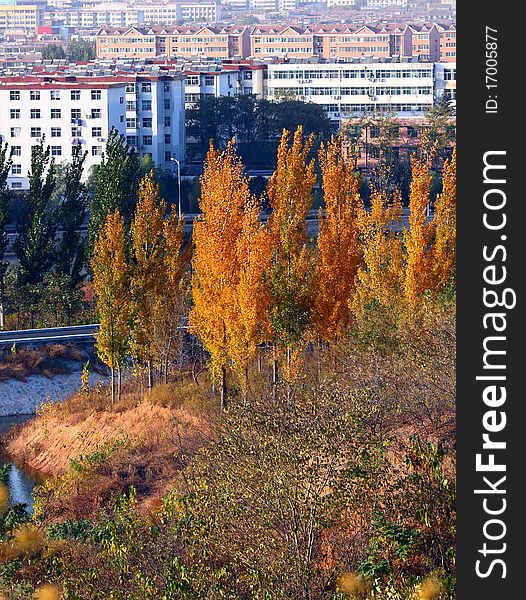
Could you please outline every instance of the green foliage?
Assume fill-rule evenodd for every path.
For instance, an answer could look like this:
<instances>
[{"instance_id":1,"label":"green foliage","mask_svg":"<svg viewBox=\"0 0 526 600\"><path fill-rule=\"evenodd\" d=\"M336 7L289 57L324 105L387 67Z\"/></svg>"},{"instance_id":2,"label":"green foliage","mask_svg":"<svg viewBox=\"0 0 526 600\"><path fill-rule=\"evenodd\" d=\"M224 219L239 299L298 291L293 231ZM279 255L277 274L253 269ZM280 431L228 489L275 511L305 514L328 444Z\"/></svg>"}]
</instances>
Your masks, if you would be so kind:
<instances>
[{"instance_id":1,"label":"green foliage","mask_svg":"<svg viewBox=\"0 0 526 600\"><path fill-rule=\"evenodd\" d=\"M321 106L296 100L288 100L281 102L272 102L249 95L242 95L234 97L205 97L185 113L189 138L198 141L189 143L188 153L192 160L203 159L212 139L215 147L222 148L235 136L238 150L246 165L271 167L275 165L276 149L283 130L295 131L299 125L303 125L305 135L315 133L319 142L328 139L333 130L333 126Z\"/></svg>"},{"instance_id":2,"label":"green foliage","mask_svg":"<svg viewBox=\"0 0 526 600\"><path fill-rule=\"evenodd\" d=\"M25 211L21 220L17 225L18 236L14 245L15 254L19 262L18 271L18 284L23 285L33 285L41 283L46 273L52 268L54 260L54 245L57 226L56 219L56 208L52 202L52 198L56 184L55 159L50 155L50 146L45 146L43 137L39 143L32 147L31 156L31 170L29 174L29 190L24 197Z\"/></svg>"},{"instance_id":3,"label":"green foliage","mask_svg":"<svg viewBox=\"0 0 526 600\"><path fill-rule=\"evenodd\" d=\"M51 60L62 59L66 58L66 54L63 47L58 44L48 44L42 47L42 60Z\"/></svg>"},{"instance_id":4,"label":"green foliage","mask_svg":"<svg viewBox=\"0 0 526 600\"><path fill-rule=\"evenodd\" d=\"M61 241L57 254L56 271L69 279L69 287L74 288L82 279L81 275L85 262L84 240L80 237L80 229L86 217L87 202L87 191L86 186L81 180L84 170L84 162L88 151L83 152L81 145L77 144L72 149L72 161L65 166L61 183L61 198L58 210L58 220L62 233Z\"/></svg>"},{"instance_id":5,"label":"green foliage","mask_svg":"<svg viewBox=\"0 0 526 600\"><path fill-rule=\"evenodd\" d=\"M141 174L140 163L135 151L129 147L124 136L113 127L109 134L104 153L99 164L95 166L92 178L92 192L90 198L88 240L88 258L92 255L95 238L99 230L105 221L108 214L118 208L127 225L131 220L136 202L136 195Z\"/></svg>"},{"instance_id":6,"label":"green foliage","mask_svg":"<svg viewBox=\"0 0 526 600\"><path fill-rule=\"evenodd\" d=\"M79 39L77 40L69 40L67 47L67 57L72 62L84 62L94 60L96 56L96 45L94 41L83 39Z\"/></svg>"}]
</instances>

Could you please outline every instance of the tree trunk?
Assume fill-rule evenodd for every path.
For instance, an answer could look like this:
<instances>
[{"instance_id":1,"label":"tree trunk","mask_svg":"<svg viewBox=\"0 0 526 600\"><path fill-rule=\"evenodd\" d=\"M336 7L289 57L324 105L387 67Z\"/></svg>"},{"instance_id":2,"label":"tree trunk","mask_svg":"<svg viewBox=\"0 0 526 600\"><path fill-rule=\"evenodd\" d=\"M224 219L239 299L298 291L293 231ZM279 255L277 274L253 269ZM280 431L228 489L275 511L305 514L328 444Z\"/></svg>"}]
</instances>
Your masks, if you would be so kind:
<instances>
[{"instance_id":1,"label":"tree trunk","mask_svg":"<svg viewBox=\"0 0 526 600\"><path fill-rule=\"evenodd\" d=\"M244 388L244 401L246 402L248 399L248 395L249 375L249 371L248 366L246 366L244 372L244 384L243 382Z\"/></svg>"},{"instance_id":2,"label":"tree trunk","mask_svg":"<svg viewBox=\"0 0 526 600\"><path fill-rule=\"evenodd\" d=\"M111 402L112 406L114 404L115 396L115 385L114 372L114 368L112 367L111 366L110 384Z\"/></svg>"},{"instance_id":3,"label":"tree trunk","mask_svg":"<svg viewBox=\"0 0 526 600\"><path fill-rule=\"evenodd\" d=\"M117 370L117 374L118 386L117 388L118 394L117 396L119 403L121 399L122 387L122 373L120 365Z\"/></svg>"},{"instance_id":4,"label":"tree trunk","mask_svg":"<svg viewBox=\"0 0 526 600\"><path fill-rule=\"evenodd\" d=\"M227 397L226 374L226 368L222 366L221 375L221 408L222 410L226 410L228 401Z\"/></svg>"},{"instance_id":5,"label":"tree trunk","mask_svg":"<svg viewBox=\"0 0 526 600\"><path fill-rule=\"evenodd\" d=\"M279 366L278 359L274 348L273 367L272 373L273 391L273 397L275 401L277 401L278 395L279 373Z\"/></svg>"},{"instance_id":6,"label":"tree trunk","mask_svg":"<svg viewBox=\"0 0 526 600\"><path fill-rule=\"evenodd\" d=\"M150 359L147 363L148 375L148 391L152 390L153 384L153 369L151 360Z\"/></svg>"}]
</instances>

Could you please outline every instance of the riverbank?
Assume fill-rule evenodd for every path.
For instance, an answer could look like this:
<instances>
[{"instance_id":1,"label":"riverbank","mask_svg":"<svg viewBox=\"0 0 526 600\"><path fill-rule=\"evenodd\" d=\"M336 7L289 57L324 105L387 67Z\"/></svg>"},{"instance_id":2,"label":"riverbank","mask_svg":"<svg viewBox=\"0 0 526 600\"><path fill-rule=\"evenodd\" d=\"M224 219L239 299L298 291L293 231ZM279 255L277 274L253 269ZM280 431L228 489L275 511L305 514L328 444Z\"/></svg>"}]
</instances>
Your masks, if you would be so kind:
<instances>
[{"instance_id":1,"label":"riverbank","mask_svg":"<svg viewBox=\"0 0 526 600\"><path fill-rule=\"evenodd\" d=\"M209 441L214 429L214 400L208 397L208 391L194 384L170 384L158 386L143 398L130 384L120 403L110 406L106 390L98 389L94 390L87 396L78 392L59 404L48 404L32 419L11 429L4 437L4 448L7 455L33 469L51 476L40 494L45 495L46 517L51 520L58 519L87 517L116 493L133 486L137 491L143 507L152 506L180 480L180 472L188 457Z\"/></svg>"}]
</instances>

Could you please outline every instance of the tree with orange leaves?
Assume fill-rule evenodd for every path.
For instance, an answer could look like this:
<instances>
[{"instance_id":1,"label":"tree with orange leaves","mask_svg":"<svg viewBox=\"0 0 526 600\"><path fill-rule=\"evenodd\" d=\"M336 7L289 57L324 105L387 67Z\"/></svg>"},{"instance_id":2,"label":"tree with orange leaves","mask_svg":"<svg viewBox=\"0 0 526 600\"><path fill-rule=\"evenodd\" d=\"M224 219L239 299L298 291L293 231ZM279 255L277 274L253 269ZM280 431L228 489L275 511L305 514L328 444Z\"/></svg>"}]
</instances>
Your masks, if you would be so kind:
<instances>
[{"instance_id":1,"label":"tree with orange leaves","mask_svg":"<svg viewBox=\"0 0 526 600\"><path fill-rule=\"evenodd\" d=\"M238 240L243 227L243 210L250 197L248 179L242 175L243 167L235 152L232 140L222 152L210 145L201 182L201 193L199 204L202 214L194 223L193 232L194 250L192 264L192 278L191 285L194 304L189 316L191 328L199 337L210 356L212 375L220 384L222 408L227 407L227 395L226 378L229 359L229 320L234 300L239 270L238 259Z\"/></svg>"},{"instance_id":2,"label":"tree with orange leaves","mask_svg":"<svg viewBox=\"0 0 526 600\"><path fill-rule=\"evenodd\" d=\"M267 192L272 209L268 225L271 249L271 261L267 275L269 299L268 312L268 320L271 331L271 339L275 348L274 365L274 382L277 386L278 369L277 349L287 350L287 364L289 364L292 346L301 339L311 319L312 305L312 290L313 254L308 244L306 218L312 204L312 193L316 178L313 161L308 156L314 142L311 135L304 143L302 126L298 126L291 140L290 132L284 130L278 149L276 170L268 181Z\"/></svg>"},{"instance_id":3,"label":"tree with orange leaves","mask_svg":"<svg viewBox=\"0 0 526 600\"><path fill-rule=\"evenodd\" d=\"M128 349L131 309L130 280L130 271L126 256L126 243L124 221L118 209L108 215L95 240L94 253L91 263L93 271L93 291L95 297L100 326L96 338L96 347L98 355L109 367L111 371L110 387L112 404L115 397L115 369L118 376L118 396L120 400L121 388L121 370L127 355Z\"/></svg>"},{"instance_id":4,"label":"tree with orange leaves","mask_svg":"<svg viewBox=\"0 0 526 600\"><path fill-rule=\"evenodd\" d=\"M351 316L350 303L355 287L355 278L362 259L362 250L359 243L358 213L363 206L359 191L362 179L355 174L354 161L344 162L341 152L341 139L333 137L329 143L320 150L319 157L321 167L325 206L325 214L319 211L318 254L314 280L314 324L316 333L327 342L335 341L349 326Z\"/></svg>"},{"instance_id":5,"label":"tree with orange leaves","mask_svg":"<svg viewBox=\"0 0 526 600\"><path fill-rule=\"evenodd\" d=\"M244 377L243 387L246 396L248 384L248 369L257 352L257 345L263 338L265 330L265 319L269 298L268 293L264 285L264 275L269 263L271 250L268 232L259 220L261 202L252 196L244 205L242 225L236 245L236 259L238 266L238 271L233 288L233 300L228 321L229 354L233 368L238 375Z\"/></svg>"},{"instance_id":6,"label":"tree with orange leaves","mask_svg":"<svg viewBox=\"0 0 526 600\"><path fill-rule=\"evenodd\" d=\"M391 198L386 194L374 191L371 198L371 208L368 212L364 206L360 208L358 214L358 227L362 241L363 257L363 263L358 269L356 281L356 291L351 301L351 308L360 322L368 309L375 306L385 308L398 307L403 294L404 274L404 257L400 235L402 208L401 195L396 191Z\"/></svg>"},{"instance_id":7,"label":"tree with orange leaves","mask_svg":"<svg viewBox=\"0 0 526 600\"><path fill-rule=\"evenodd\" d=\"M429 251L432 240L432 233L433 225L427 222L427 209L430 199L431 177L429 168L425 160L417 157L414 153L411 157L411 169L412 175L410 187L409 206L410 211L409 222L409 228L404 231L407 259L404 293L409 307L414 307L417 303L424 291L430 288L431 256Z\"/></svg>"},{"instance_id":8,"label":"tree with orange leaves","mask_svg":"<svg viewBox=\"0 0 526 600\"><path fill-rule=\"evenodd\" d=\"M446 161L443 172L443 187L435 202L435 209L433 223L435 235L433 253L432 271L434 280L433 286L436 291L443 291L446 286L454 283L456 259L456 148L450 160Z\"/></svg>"}]
</instances>

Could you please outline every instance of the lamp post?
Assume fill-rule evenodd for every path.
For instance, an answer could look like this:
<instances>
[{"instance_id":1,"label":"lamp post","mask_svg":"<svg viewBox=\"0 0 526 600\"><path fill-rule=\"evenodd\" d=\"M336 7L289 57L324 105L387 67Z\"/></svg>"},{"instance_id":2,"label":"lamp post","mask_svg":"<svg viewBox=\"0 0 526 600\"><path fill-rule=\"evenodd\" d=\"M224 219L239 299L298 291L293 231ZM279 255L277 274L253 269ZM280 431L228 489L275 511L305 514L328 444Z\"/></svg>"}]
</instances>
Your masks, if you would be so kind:
<instances>
[{"instance_id":1,"label":"lamp post","mask_svg":"<svg viewBox=\"0 0 526 600\"><path fill-rule=\"evenodd\" d=\"M180 219L182 215L181 206L181 190L180 169L180 162L177 158L171 157L171 161L175 162L177 164L178 184L178 218Z\"/></svg>"}]
</instances>

